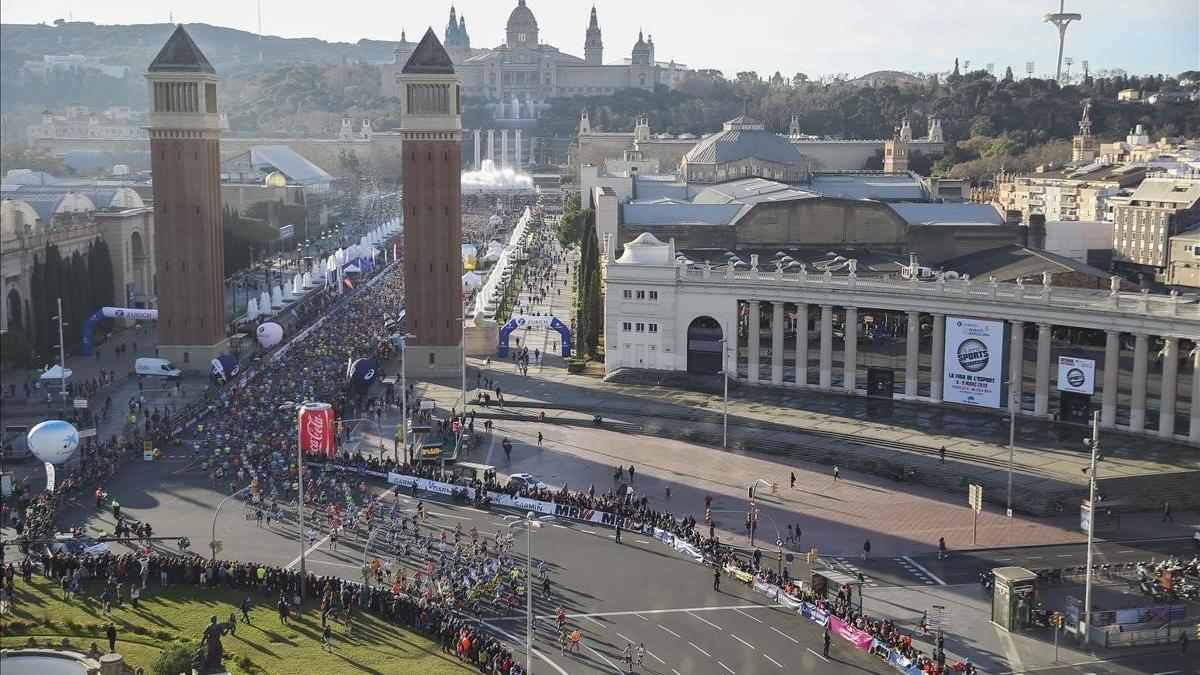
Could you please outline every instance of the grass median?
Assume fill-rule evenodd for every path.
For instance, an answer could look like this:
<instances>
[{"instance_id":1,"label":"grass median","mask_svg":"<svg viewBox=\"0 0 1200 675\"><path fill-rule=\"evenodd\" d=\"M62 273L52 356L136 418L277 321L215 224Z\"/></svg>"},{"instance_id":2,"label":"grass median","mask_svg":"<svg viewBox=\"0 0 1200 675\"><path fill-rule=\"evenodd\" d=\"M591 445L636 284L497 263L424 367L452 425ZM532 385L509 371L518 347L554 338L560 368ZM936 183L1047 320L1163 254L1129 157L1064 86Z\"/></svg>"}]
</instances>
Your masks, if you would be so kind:
<instances>
[{"instance_id":1,"label":"grass median","mask_svg":"<svg viewBox=\"0 0 1200 675\"><path fill-rule=\"evenodd\" d=\"M0 647L9 648L23 647L31 636L43 647L48 639L57 645L67 637L75 650L85 652L93 641L107 652L105 627L110 619L117 629L117 650L131 666L153 674L155 662L163 651L181 644L194 650L212 615L224 622L232 613L241 616L237 606L247 594L225 589L202 589L190 586L148 587L135 611L129 604L112 610L111 619L102 615L100 602L91 596L63 599L56 583L35 575L32 586L17 579L16 598L0 621ZM255 591L250 594L255 603L250 624L238 623L236 634L224 636L225 667L231 672L246 675L293 675L300 672L418 673L422 675L459 675L470 671L456 660L442 654L437 643L427 637L387 623L366 613L356 612L352 635L336 624L331 650L322 650L320 615L311 599L302 614L294 613L288 625L281 624L274 607Z\"/></svg>"}]
</instances>

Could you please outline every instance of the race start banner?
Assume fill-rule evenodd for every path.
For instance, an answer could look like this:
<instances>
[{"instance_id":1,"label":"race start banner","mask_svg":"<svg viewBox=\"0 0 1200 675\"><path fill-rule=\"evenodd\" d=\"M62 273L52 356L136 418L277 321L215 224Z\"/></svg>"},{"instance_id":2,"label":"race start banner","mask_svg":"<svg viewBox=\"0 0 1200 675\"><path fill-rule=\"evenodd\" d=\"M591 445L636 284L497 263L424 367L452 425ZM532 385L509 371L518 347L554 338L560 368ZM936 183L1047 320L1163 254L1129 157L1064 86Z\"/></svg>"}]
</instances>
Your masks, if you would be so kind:
<instances>
[{"instance_id":1,"label":"race start banner","mask_svg":"<svg viewBox=\"0 0 1200 675\"><path fill-rule=\"evenodd\" d=\"M1004 322L956 317L946 317L943 398L944 402L995 408L1000 408Z\"/></svg>"}]
</instances>

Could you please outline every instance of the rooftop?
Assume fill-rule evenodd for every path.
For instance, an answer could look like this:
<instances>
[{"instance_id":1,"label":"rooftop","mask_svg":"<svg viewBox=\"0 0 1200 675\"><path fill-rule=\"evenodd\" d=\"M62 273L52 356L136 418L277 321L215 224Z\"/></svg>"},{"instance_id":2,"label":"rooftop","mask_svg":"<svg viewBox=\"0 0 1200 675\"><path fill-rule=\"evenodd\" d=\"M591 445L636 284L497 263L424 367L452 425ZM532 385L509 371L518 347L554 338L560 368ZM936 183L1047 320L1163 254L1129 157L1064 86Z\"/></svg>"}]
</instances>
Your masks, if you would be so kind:
<instances>
[{"instance_id":1,"label":"rooftop","mask_svg":"<svg viewBox=\"0 0 1200 675\"><path fill-rule=\"evenodd\" d=\"M454 74L455 72L452 60L430 27L426 32L402 68L402 74Z\"/></svg>"},{"instance_id":2,"label":"rooftop","mask_svg":"<svg viewBox=\"0 0 1200 675\"><path fill-rule=\"evenodd\" d=\"M774 133L766 131L761 123L747 116L743 115L726 122L723 130L704 138L685 154L684 161L689 164L719 164L751 158L786 165L800 165L808 163L806 158L784 138Z\"/></svg>"},{"instance_id":3,"label":"rooftop","mask_svg":"<svg viewBox=\"0 0 1200 675\"><path fill-rule=\"evenodd\" d=\"M151 72L195 72L211 74L215 74L215 70L187 32L181 23L173 33L147 69Z\"/></svg>"}]
</instances>

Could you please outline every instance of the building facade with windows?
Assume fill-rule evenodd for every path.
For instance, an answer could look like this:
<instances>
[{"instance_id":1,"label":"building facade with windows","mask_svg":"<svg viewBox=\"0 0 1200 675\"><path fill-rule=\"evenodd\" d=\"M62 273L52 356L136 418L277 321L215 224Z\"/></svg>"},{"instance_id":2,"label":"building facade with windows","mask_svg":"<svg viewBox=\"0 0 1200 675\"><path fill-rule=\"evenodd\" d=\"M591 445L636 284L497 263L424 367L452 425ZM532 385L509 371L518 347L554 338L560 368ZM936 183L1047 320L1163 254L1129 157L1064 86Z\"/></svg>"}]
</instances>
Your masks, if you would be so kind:
<instances>
[{"instance_id":1,"label":"building facade with windows","mask_svg":"<svg viewBox=\"0 0 1200 675\"><path fill-rule=\"evenodd\" d=\"M652 90L659 84L671 85L681 80L687 70L681 64L657 62L652 36L640 34L630 51L627 63L604 63L604 46L596 9L592 7L583 38L584 57L572 55L542 41L536 18L525 0L519 0L506 22L504 42L494 47L483 49L472 47L464 16L457 15L452 6L444 36L445 49L453 61L456 73L461 77L464 96L507 102L514 100L522 103L546 100L561 96L610 94L628 88ZM400 45L395 49L395 61L383 67L382 90L385 95L399 97L399 75L414 47L402 33Z\"/></svg>"},{"instance_id":2,"label":"building facade with windows","mask_svg":"<svg viewBox=\"0 0 1200 675\"><path fill-rule=\"evenodd\" d=\"M1114 263L1128 271L1141 273L1158 281L1165 281L1168 266L1171 239L1200 223L1200 178L1147 178L1129 197L1114 206Z\"/></svg>"}]
</instances>

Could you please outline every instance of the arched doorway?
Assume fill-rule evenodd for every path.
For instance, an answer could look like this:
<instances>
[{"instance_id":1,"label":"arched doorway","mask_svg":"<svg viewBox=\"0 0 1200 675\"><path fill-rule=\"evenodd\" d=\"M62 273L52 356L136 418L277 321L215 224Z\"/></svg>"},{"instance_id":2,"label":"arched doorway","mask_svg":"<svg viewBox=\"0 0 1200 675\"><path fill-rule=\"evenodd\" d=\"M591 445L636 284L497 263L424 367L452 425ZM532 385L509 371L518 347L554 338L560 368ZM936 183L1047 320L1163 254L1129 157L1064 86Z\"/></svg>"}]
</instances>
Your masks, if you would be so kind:
<instances>
[{"instance_id":1,"label":"arched doorway","mask_svg":"<svg viewBox=\"0 0 1200 675\"><path fill-rule=\"evenodd\" d=\"M687 369L689 373L704 374L712 374L721 372L723 368L722 359L722 343L723 333L720 323L712 317L706 316L701 316L694 319L688 327L687 340Z\"/></svg>"},{"instance_id":2,"label":"arched doorway","mask_svg":"<svg viewBox=\"0 0 1200 675\"><path fill-rule=\"evenodd\" d=\"M5 322L4 326L6 330L17 332L22 332L22 306L20 294L16 288L12 288L7 294L5 304Z\"/></svg>"}]
</instances>

